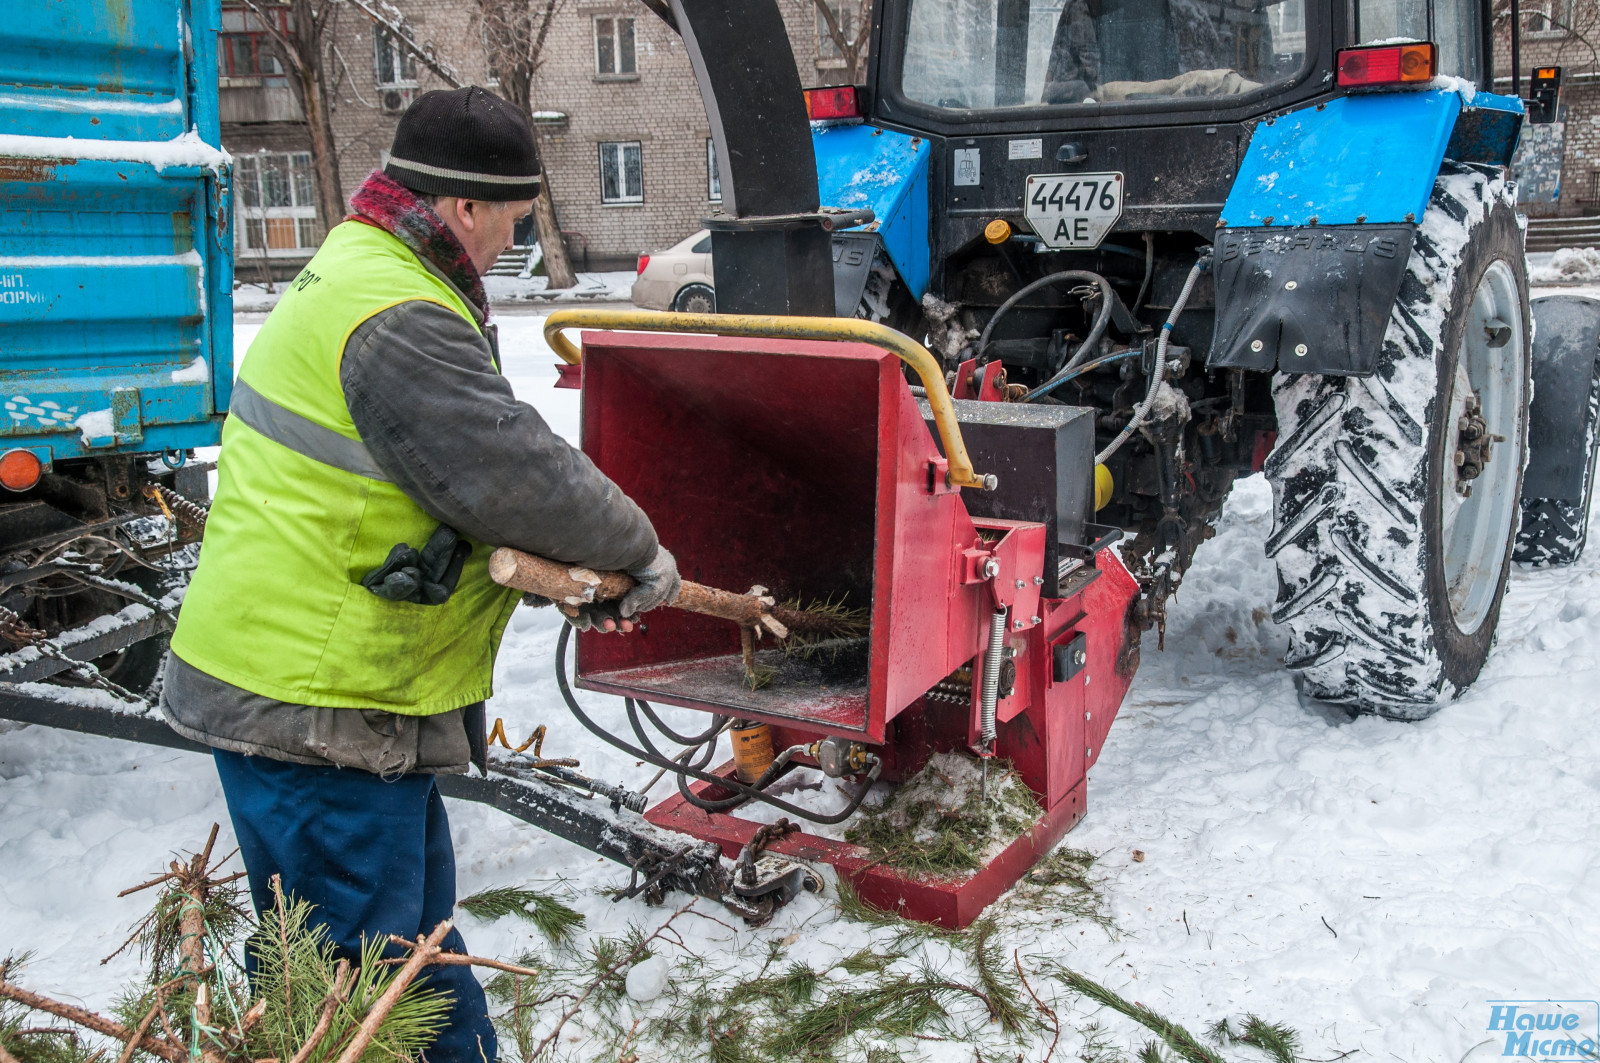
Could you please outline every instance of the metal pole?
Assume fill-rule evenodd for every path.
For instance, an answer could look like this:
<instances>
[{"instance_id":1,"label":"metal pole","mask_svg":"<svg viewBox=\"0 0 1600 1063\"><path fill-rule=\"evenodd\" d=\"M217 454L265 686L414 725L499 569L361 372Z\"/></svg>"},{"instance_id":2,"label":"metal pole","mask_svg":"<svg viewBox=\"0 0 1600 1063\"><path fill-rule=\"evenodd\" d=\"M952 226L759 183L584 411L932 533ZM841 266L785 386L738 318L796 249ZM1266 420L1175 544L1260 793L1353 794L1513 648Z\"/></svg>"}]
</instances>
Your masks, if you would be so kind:
<instances>
[{"instance_id":1,"label":"metal pole","mask_svg":"<svg viewBox=\"0 0 1600 1063\"><path fill-rule=\"evenodd\" d=\"M1520 98L1520 7L1519 0L1510 0L1511 32L1511 63L1512 95Z\"/></svg>"}]
</instances>

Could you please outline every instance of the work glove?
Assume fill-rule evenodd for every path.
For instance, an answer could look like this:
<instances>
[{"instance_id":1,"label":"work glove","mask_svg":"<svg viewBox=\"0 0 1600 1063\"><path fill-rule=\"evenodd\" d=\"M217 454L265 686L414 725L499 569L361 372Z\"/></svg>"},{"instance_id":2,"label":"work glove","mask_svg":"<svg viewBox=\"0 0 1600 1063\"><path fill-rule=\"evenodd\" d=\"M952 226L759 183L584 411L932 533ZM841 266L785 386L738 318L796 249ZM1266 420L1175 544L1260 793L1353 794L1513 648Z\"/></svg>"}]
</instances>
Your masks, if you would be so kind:
<instances>
[{"instance_id":1,"label":"work glove","mask_svg":"<svg viewBox=\"0 0 1600 1063\"><path fill-rule=\"evenodd\" d=\"M590 603L578 606L559 604L558 609L571 627L581 632L590 630L605 631L614 631L623 630L621 613L617 601ZM613 626L608 629L605 625L608 620Z\"/></svg>"},{"instance_id":2,"label":"work glove","mask_svg":"<svg viewBox=\"0 0 1600 1063\"><path fill-rule=\"evenodd\" d=\"M387 600L425 605L438 605L446 602L457 586L464 564L472 549L470 542L461 539L453 528L440 524L420 552L405 542L394 546L383 564L367 573L359 582L371 592Z\"/></svg>"},{"instance_id":3,"label":"work glove","mask_svg":"<svg viewBox=\"0 0 1600 1063\"><path fill-rule=\"evenodd\" d=\"M550 598L531 593L523 593L522 602L531 608L556 607L563 617L576 631L588 631L592 629L607 631L605 624L608 619L612 622L612 630L623 630L622 619L617 601L573 606L565 603L559 604Z\"/></svg>"},{"instance_id":4,"label":"work glove","mask_svg":"<svg viewBox=\"0 0 1600 1063\"><path fill-rule=\"evenodd\" d=\"M658 547L654 556L644 567L628 570L628 574L637 581L637 585L622 598L620 604L620 615L631 620L641 614L675 600L681 588L681 580L675 559L664 547Z\"/></svg>"}]
</instances>

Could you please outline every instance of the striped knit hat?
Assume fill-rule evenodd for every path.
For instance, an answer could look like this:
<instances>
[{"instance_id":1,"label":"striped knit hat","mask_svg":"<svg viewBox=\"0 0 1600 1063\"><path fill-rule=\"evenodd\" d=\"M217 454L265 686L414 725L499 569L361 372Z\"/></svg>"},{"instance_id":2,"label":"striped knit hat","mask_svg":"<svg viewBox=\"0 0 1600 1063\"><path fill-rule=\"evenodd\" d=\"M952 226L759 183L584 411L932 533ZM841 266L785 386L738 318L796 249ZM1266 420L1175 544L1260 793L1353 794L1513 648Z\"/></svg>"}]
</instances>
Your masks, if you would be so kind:
<instances>
[{"instance_id":1,"label":"striped knit hat","mask_svg":"<svg viewBox=\"0 0 1600 1063\"><path fill-rule=\"evenodd\" d=\"M536 144L525 115L515 106L482 88L474 87L430 91L417 98L400 117L385 174L415 192L490 201L528 200L539 192L541 171Z\"/></svg>"}]
</instances>

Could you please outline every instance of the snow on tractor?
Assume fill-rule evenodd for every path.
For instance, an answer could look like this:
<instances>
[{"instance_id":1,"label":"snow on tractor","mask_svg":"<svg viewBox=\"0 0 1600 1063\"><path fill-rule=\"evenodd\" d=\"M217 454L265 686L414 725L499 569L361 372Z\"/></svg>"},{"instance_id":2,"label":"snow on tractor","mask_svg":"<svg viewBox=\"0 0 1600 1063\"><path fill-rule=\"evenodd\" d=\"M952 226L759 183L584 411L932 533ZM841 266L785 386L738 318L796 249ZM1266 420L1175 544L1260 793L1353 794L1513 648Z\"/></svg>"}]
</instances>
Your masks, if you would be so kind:
<instances>
[{"instance_id":1,"label":"snow on tractor","mask_svg":"<svg viewBox=\"0 0 1600 1063\"><path fill-rule=\"evenodd\" d=\"M762 75L787 90L785 37L749 4L724 28L725 4L686 1L671 8L696 57L720 158L729 162L727 215L711 219L722 311L854 312L930 342L958 397L1093 408L1102 522L1130 535L1122 555L1140 581L1139 624L1162 628L1165 603L1216 522L1235 478L1262 471L1273 484L1276 523L1265 547L1280 576L1273 616L1292 636L1286 661L1305 695L1404 720L1426 717L1474 681L1490 651L1511 561L1572 562L1582 546L1594 449L1596 304L1576 298L1530 308L1521 228L1507 171L1526 115L1522 99L1491 93L1491 8L1475 0L880 0L874 6L867 84L807 92L809 136L792 115L755 120L747 65L768 52ZM785 268L757 249L777 246L758 217L818 209L872 210L873 224L834 237L834 293L806 291L793 255L817 239L791 231ZM731 32L761 37L731 75L721 57Z\"/></svg>"}]
</instances>

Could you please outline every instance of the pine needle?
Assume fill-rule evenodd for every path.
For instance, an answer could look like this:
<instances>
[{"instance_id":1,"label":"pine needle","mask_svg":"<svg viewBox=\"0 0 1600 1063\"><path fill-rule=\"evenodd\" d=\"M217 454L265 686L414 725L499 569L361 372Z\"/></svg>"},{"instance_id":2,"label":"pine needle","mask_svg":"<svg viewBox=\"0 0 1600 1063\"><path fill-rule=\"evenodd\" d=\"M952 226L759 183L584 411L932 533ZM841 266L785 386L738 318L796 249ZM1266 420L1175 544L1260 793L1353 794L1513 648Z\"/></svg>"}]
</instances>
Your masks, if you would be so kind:
<instances>
[{"instance_id":1,"label":"pine needle","mask_svg":"<svg viewBox=\"0 0 1600 1063\"><path fill-rule=\"evenodd\" d=\"M258 932L248 944L257 964L250 984L258 1000L267 1000L267 1012L247 1043L248 1058L292 1059L311 1034L332 989L338 964L336 948L323 927L312 922L313 906L293 898L263 914ZM450 998L428 987L424 981L408 986L361 1057L361 1063L393 1063L395 1059L413 1058L433 1041L449 1016ZM306 1063L330 1063L338 1058L351 1034L392 982L399 969L381 963L386 943L378 938L365 943L345 1003L337 1007L334 1019Z\"/></svg>"},{"instance_id":2,"label":"pine needle","mask_svg":"<svg viewBox=\"0 0 1600 1063\"><path fill-rule=\"evenodd\" d=\"M975 759L961 754L939 754L877 807L864 809L853 818L845 839L869 849L875 862L917 875L946 878L977 870L985 864L986 851L998 843L1008 843L1032 826L1042 813L1036 799L1008 762L998 758L990 762L988 797L980 789ZM951 784L952 777L962 781L964 787Z\"/></svg>"},{"instance_id":3,"label":"pine needle","mask_svg":"<svg viewBox=\"0 0 1600 1063\"><path fill-rule=\"evenodd\" d=\"M1295 1063L1296 1053L1300 1048L1298 1032L1281 1024L1270 1023L1253 1014L1248 1014L1242 1024L1240 1034L1232 1039L1237 1043L1257 1048L1267 1053L1278 1063Z\"/></svg>"},{"instance_id":4,"label":"pine needle","mask_svg":"<svg viewBox=\"0 0 1600 1063\"><path fill-rule=\"evenodd\" d=\"M994 940L998 927L993 914L976 921L968 930L973 965L978 975L979 985L987 996L996 1021L1008 1032L1018 1032L1039 1026L1035 1011L1023 1004L1020 981L1006 961L1003 950Z\"/></svg>"},{"instance_id":5,"label":"pine needle","mask_svg":"<svg viewBox=\"0 0 1600 1063\"><path fill-rule=\"evenodd\" d=\"M529 888L491 887L459 901L457 907L480 920L492 922L510 915L514 915L529 922L554 944L561 945L569 943L577 930L585 925L585 917L550 894Z\"/></svg>"},{"instance_id":6,"label":"pine needle","mask_svg":"<svg viewBox=\"0 0 1600 1063\"><path fill-rule=\"evenodd\" d=\"M1155 1041L1148 1041L1139 1052L1138 1059L1139 1063L1167 1063Z\"/></svg>"},{"instance_id":7,"label":"pine needle","mask_svg":"<svg viewBox=\"0 0 1600 1063\"><path fill-rule=\"evenodd\" d=\"M1093 1001L1135 1020L1158 1035L1184 1063L1223 1063L1221 1057L1202 1046L1185 1028L1161 1016L1143 1005L1128 1001L1113 991L1055 961L1047 961L1043 965L1047 973L1062 982L1069 988Z\"/></svg>"}]
</instances>

